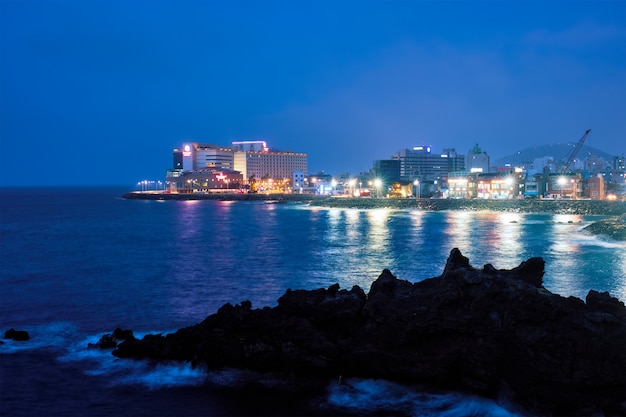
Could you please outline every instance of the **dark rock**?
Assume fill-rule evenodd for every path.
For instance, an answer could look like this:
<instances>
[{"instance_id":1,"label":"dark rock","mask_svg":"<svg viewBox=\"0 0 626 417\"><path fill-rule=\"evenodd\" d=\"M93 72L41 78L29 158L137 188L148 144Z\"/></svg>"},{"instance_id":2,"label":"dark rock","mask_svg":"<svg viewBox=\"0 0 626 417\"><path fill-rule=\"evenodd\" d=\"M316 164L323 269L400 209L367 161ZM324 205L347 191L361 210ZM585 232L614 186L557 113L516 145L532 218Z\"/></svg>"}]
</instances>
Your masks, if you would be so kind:
<instances>
[{"instance_id":1,"label":"dark rock","mask_svg":"<svg viewBox=\"0 0 626 417\"><path fill-rule=\"evenodd\" d=\"M536 257L523 262L518 267L511 269L512 278L521 280L530 284L538 288L542 288L545 262L542 258Z\"/></svg>"},{"instance_id":2,"label":"dark rock","mask_svg":"<svg viewBox=\"0 0 626 417\"><path fill-rule=\"evenodd\" d=\"M149 335L140 340L128 336L112 353L119 357L187 361L210 368L233 367L307 375L383 378L409 383L430 384L441 388L466 390L491 398L509 395L509 400L522 405L530 414L579 415L589 414L622 415L626 414L626 309L623 303L606 293L590 292L586 303L579 299L552 294L542 287L544 260L533 257L512 270L498 270L489 264L475 270L457 248L453 249L441 276L414 283L398 279L386 268L373 283L367 296L358 285L347 291L335 284L326 289L286 291L275 308L253 309L249 300L237 305L226 304L202 322L167 335Z\"/></svg>"},{"instance_id":3,"label":"dark rock","mask_svg":"<svg viewBox=\"0 0 626 417\"><path fill-rule=\"evenodd\" d=\"M27 331L21 330L16 330L12 328L8 330L6 330L4 335L4 339L9 339L17 341L26 341L30 340L30 337Z\"/></svg>"},{"instance_id":4,"label":"dark rock","mask_svg":"<svg viewBox=\"0 0 626 417\"><path fill-rule=\"evenodd\" d=\"M87 348L92 348L107 349L116 348L119 342L126 340L135 339L132 330L123 330L120 328L116 328L112 334L106 334L101 337L97 343L89 343Z\"/></svg>"},{"instance_id":5,"label":"dark rock","mask_svg":"<svg viewBox=\"0 0 626 417\"><path fill-rule=\"evenodd\" d=\"M582 229L592 234L603 235L615 240L622 241L626 241L626 214L622 214L621 216L613 217L597 221Z\"/></svg>"}]
</instances>

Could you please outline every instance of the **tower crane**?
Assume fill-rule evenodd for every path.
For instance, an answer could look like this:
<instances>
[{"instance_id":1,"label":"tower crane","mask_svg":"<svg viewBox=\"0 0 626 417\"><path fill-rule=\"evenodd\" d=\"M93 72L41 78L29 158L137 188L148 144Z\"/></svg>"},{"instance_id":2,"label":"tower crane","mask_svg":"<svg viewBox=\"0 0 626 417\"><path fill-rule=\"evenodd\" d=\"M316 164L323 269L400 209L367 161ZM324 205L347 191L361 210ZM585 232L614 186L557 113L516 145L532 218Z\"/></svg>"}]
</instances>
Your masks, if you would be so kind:
<instances>
[{"instance_id":1,"label":"tower crane","mask_svg":"<svg viewBox=\"0 0 626 417\"><path fill-rule=\"evenodd\" d=\"M562 173L566 173L569 168L573 162L578 153L582 147L586 138L589 134L591 131L591 129L588 129L580 139L579 141L570 155L562 171Z\"/></svg>"}]
</instances>

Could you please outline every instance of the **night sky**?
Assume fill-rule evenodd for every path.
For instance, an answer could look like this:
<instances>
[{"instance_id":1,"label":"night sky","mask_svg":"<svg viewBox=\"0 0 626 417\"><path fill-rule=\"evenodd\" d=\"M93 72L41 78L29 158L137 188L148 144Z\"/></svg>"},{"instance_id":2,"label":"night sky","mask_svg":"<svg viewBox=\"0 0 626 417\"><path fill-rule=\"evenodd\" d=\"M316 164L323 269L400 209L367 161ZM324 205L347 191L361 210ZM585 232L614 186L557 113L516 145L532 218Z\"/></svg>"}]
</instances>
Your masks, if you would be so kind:
<instances>
[{"instance_id":1,"label":"night sky","mask_svg":"<svg viewBox=\"0 0 626 417\"><path fill-rule=\"evenodd\" d=\"M615 155L626 154L626 1L360 1L336 0L241 1L25 0L0 0L0 185L132 185L143 179L162 180L172 164L171 150L185 140L226 145L235 140L266 140L272 148L309 153L309 173L356 173L369 170L376 159L387 159L398 150L424 144L433 146L436 152L452 147L465 155L477 142L494 159L531 146L578 141L587 128L593 130L586 144Z\"/></svg>"}]
</instances>

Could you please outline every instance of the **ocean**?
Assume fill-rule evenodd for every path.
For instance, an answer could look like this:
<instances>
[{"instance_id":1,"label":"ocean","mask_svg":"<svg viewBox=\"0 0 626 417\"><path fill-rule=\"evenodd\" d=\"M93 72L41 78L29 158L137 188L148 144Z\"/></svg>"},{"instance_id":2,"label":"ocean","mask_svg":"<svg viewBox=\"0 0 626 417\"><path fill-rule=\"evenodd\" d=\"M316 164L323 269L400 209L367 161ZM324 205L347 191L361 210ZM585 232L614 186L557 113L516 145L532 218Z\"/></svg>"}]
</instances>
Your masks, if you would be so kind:
<instances>
[{"instance_id":1,"label":"ocean","mask_svg":"<svg viewBox=\"0 0 626 417\"><path fill-rule=\"evenodd\" d=\"M414 282L442 274L449 251L457 246L475 268L491 262L496 268L512 268L530 257L541 256L547 261L544 285L550 292L584 299L589 290L606 291L626 301L626 244L586 233L582 228L603 216L454 211L328 209L300 204L268 204L263 202L187 201L134 201L118 198L127 188L5 188L0 190L0 332L13 328L28 331L32 339L26 342L4 340L0 347L0 416L95 416L116 414L129 416L314 415L516 416L514 406L455 392L439 392L426 387L405 386L388 381L349 378L346 386L329 380L321 389L293 389L270 375L255 375L259 382L253 387L239 387L240 370L202 371L180 363L155 364L114 358L109 351L86 348L117 327L132 329L138 337L148 333L167 333L199 322L225 304L251 300L253 308L274 307L285 290L325 288L337 282L346 290L357 284L366 291L385 267L397 277Z\"/></svg>"}]
</instances>

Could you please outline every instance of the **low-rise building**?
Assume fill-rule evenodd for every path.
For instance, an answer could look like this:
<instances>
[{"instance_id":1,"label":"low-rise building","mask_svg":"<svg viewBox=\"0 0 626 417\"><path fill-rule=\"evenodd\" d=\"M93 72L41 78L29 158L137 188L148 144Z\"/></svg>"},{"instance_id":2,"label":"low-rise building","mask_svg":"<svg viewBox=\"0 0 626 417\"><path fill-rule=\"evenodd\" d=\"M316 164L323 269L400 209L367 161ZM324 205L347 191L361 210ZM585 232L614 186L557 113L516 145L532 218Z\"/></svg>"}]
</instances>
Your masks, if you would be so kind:
<instances>
[{"instance_id":1,"label":"low-rise building","mask_svg":"<svg viewBox=\"0 0 626 417\"><path fill-rule=\"evenodd\" d=\"M548 174L546 181L546 187L545 198L554 199L576 199L581 197L582 193L582 183L580 174Z\"/></svg>"},{"instance_id":2,"label":"low-rise building","mask_svg":"<svg viewBox=\"0 0 626 417\"><path fill-rule=\"evenodd\" d=\"M605 199L605 189L604 178L600 173L598 175L588 178L584 181L583 188L583 196L592 200L601 200Z\"/></svg>"},{"instance_id":3,"label":"low-rise building","mask_svg":"<svg viewBox=\"0 0 626 417\"><path fill-rule=\"evenodd\" d=\"M204 168L199 170L185 171L177 169L167 171L166 182L166 189L171 193L198 193L231 192L241 190L243 186L243 176L239 172L231 170L210 168Z\"/></svg>"}]
</instances>

